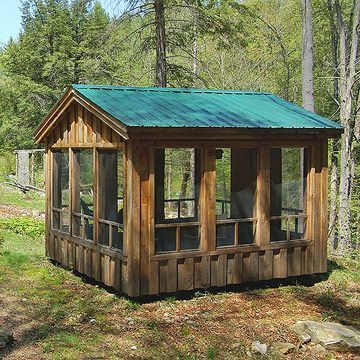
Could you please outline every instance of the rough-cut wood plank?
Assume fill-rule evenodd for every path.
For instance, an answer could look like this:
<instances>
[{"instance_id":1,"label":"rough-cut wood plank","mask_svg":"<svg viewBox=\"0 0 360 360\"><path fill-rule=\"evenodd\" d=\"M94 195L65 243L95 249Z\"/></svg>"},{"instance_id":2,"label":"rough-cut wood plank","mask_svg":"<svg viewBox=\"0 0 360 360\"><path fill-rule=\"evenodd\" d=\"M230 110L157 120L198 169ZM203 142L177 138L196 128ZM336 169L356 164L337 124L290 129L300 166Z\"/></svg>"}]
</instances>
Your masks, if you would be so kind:
<instances>
[{"instance_id":1,"label":"rough-cut wood plank","mask_svg":"<svg viewBox=\"0 0 360 360\"><path fill-rule=\"evenodd\" d=\"M92 276L95 280L100 281L101 281L101 256L100 252L96 251L93 251L92 254Z\"/></svg>"},{"instance_id":2,"label":"rough-cut wood plank","mask_svg":"<svg viewBox=\"0 0 360 360\"><path fill-rule=\"evenodd\" d=\"M150 265L149 290L149 294L151 295L155 295L159 293L159 262L157 261L150 261Z\"/></svg>"},{"instance_id":3,"label":"rough-cut wood plank","mask_svg":"<svg viewBox=\"0 0 360 360\"><path fill-rule=\"evenodd\" d=\"M321 202L321 169L322 171L321 160L322 155L321 152L321 143L312 147L311 155L312 177L312 185L313 189L312 196L312 207L313 211L312 218L312 234L314 242L314 273L318 273L321 272L321 257L323 256L322 252L321 243L321 211L322 207Z\"/></svg>"},{"instance_id":4,"label":"rough-cut wood plank","mask_svg":"<svg viewBox=\"0 0 360 360\"><path fill-rule=\"evenodd\" d=\"M279 250L273 252L273 277L276 278L283 278L287 277L287 249L279 249Z\"/></svg>"},{"instance_id":5,"label":"rough-cut wood plank","mask_svg":"<svg viewBox=\"0 0 360 360\"><path fill-rule=\"evenodd\" d=\"M288 261L288 269L287 276L296 276L301 274L301 250L300 246L295 248L289 248L288 251L287 255Z\"/></svg>"},{"instance_id":6,"label":"rough-cut wood plank","mask_svg":"<svg viewBox=\"0 0 360 360\"><path fill-rule=\"evenodd\" d=\"M272 278L273 274L273 251L271 250L266 250L266 251L259 253L259 280L267 280Z\"/></svg>"},{"instance_id":7,"label":"rough-cut wood plank","mask_svg":"<svg viewBox=\"0 0 360 360\"><path fill-rule=\"evenodd\" d=\"M92 250L84 247L85 254L84 255L84 273L89 277L93 276L92 275Z\"/></svg>"},{"instance_id":8,"label":"rough-cut wood plank","mask_svg":"<svg viewBox=\"0 0 360 360\"><path fill-rule=\"evenodd\" d=\"M269 219L270 215L270 149L267 147L261 146L259 150L258 172L257 183L257 192L256 201L257 215L258 221L257 220L256 238L257 236L256 243L259 245L264 245L269 244L270 240L270 223Z\"/></svg>"},{"instance_id":9,"label":"rough-cut wood plank","mask_svg":"<svg viewBox=\"0 0 360 360\"><path fill-rule=\"evenodd\" d=\"M225 286L226 284L227 271L226 267L227 263L227 256L226 254L222 254L218 257L217 276L217 285L215 286Z\"/></svg>"},{"instance_id":10,"label":"rough-cut wood plank","mask_svg":"<svg viewBox=\"0 0 360 360\"><path fill-rule=\"evenodd\" d=\"M138 296L140 293L140 224L141 213L140 206L141 202L140 197L140 144L137 142L128 143L126 152L127 160L127 179L126 183L127 191L126 201L127 217L126 229L130 229L126 233L126 245L128 257L128 294L131 296Z\"/></svg>"},{"instance_id":11,"label":"rough-cut wood plank","mask_svg":"<svg viewBox=\"0 0 360 360\"><path fill-rule=\"evenodd\" d=\"M215 148L205 147L203 151L203 170L201 180L200 209L200 214L202 223L201 230L201 250L207 251L215 250L216 246L216 224L215 220L216 214L216 206L215 202L216 190L216 171Z\"/></svg>"},{"instance_id":12,"label":"rough-cut wood plank","mask_svg":"<svg viewBox=\"0 0 360 360\"><path fill-rule=\"evenodd\" d=\"M243 258L242 260L243 255L240 253L236 253L235 255L234 253L234 257L233 276L233 284L238 284L242 282L243 281L242 278L243 277L242 270Z\"/></svg>"},{"instance_id":13,"label":"rough-cut wood plank","mask_svg":"<svg viewBox=\"0 0 360 360\"><path fill-rule=\"evenodd\" d=\"M176 292L177 290L177 259L169 259L167 262L167 292Z\"/></svg>"},{"instance_id":14,"label":"rough-cut wood plank","mask_svg":"<svg viewBox=\"0 0 360 360\"><path fill-rule=\"evenodd\" d=\"M321 191L320 195L321 199L320 201L321 205L321 214L320 237L320 272L327 272L327 253L328 231L328 140L322 140L322 148L321 171Z\"/></svg>"},{"instance_id":15,"label":"rough-cut wood plank","mask_svg":"<svg viewBox=\"0 0 360 360\"><path fill-rule=\"evenodd\" d=\"M115 260L114 275L114 286L115 290L119 292L122 290L121 287L121 278L122 266L120 258Z\"/></svg>"},{"instance_id":16,"label":"rough-cut wood plank","mask_svg":"<svg viewBox=\"0 0 360 360\"><path fill-rule=\"evenodd\" d=\"M159 264L159 292L162 293L166 293L167 291L168 286L167 281L168 274L167 269L167 261L160 261Z\"/></svg>"},{"instance_id":17,"label":"rough-cut wood plank","mask_svg":"<svg viewBox=\"0 0 360 360\"><path fill-rule=\"evenodd\" d=\"M234 282L233 283L234 275L233 277L234 263L234 255L229 254L231 255L227 256L227 263L226 267L227 271L226 278L226 284L233 284Z\"/></svg>"},{"instance_id":18,"label":"rough-cut wood plank","mask_svg":"<svg viewBox=\"0 0 360 360\"><path fill-rule=\"evenodd\" d=\"M45 252L47 257L53 258L53 240L49 232L51 225L51 204L52 200L51 191L52 187L51 172L52 154L50 150L49 144L47 142L45 152Z\"/></svg>"},{"instance_id":19,"label":"rough-cut wood plank","mask_svg":"<svg viewBox=\"0 0 360 360\"><path fill-rule=\"evenodd\" d=\"M149 279L150 245L151 247L150 228L152 219L150 217L151 198L150 177L150 147L142 147L140 157L141 166L140 175L141 206L140 209L141 213L140 247L140 288L141 294L148 294L149 290ZM166 288L163 292L167 292Z\"/></svg>"},{"instance_id":20,"label":"rough-cut wood plank","mask_svg":"<svg viewBox=\"0 0 360 360\"><path fill-rule=\"evenodd\" d=\"M250 257L250 253L244 253L242 259L242 281L245 282L249 282L250 280L251 274L250 276L251 268Z\"/></svg>"},{"instance_id":21,"label":"rough-cut wood plank","mask_svg":"<svg viewBox=\"0 0 360 360\"><path fill-rule=\"evenodd\" d=\"M123 261L121 263L121 291L127 294L128 281L127 266L127 262Z\"/></svg>"},{"instance_id":22,"label":"rough-cut wood plank","mask_svg":"<svg viewBox=\"0 0 360 360\"><path fill-rule=\"evenodd\" d=\"M252 281L258 281L259 277L259 265L258 252L251 252L250 255L250 271L249 280Z\"/></svg>"},{"instance_id":23,"label":"rough-cut wood plank","mask_svg":"<svg viewBox=\"0 0 360 360\"><path fill-rule=\"evenodd\" d=\"M193 289L194 285L194 277L193 279L194 273L194 259L192 258L186 258L182 260L184 261L179 261L178 264L178 289L179 291L184 290L189 290Z\"/></svg>"}]
</instances>

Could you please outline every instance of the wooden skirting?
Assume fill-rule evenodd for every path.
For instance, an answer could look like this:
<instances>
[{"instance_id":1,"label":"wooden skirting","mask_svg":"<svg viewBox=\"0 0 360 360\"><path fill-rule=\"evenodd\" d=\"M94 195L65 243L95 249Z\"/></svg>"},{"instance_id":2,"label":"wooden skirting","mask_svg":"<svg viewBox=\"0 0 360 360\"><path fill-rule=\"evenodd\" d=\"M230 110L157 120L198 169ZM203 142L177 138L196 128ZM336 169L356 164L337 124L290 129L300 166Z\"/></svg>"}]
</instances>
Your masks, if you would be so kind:
<instances>
[{"instance_id":1,"label":"wooden skirting","mask_svg":"<svg viewBox=\"0 0 360 360\"><path fill-rule=\"evenodd\" d=\"M151 273L150 280L150 293L155 294L211 287L219 287L234 284L282 278L293 276L308 275L313 273L311 252L313 244L309 240L285 244L272 244L260 251L254 247L252 252L245 248L219 249L210 253L203 253L193 254L186 253L168 254L166 260L166 255L155 255L150 262Z\"/></svg>"},{"instance_id":2,"label":"wooden skirting","mask_svg":"<svg viewBox=\"0 0 360 360\"><path fill-rule=\"evenodd\" d=\"M80 239L72 238L65 234L52 230L47 237L47 255L52 259L66 267L75 270L108 286L114 288L117 292L127 293L127 261L126 257L118 252L99 246L95 246L91 243Z\"/></svg>"},{"instance_id":3,"label":"wooden skirting","mask_svg":"<svg viewBox=\"0 0 360 360\"><path fill-rule=\"evenodd\" d=\"M183 252L154 255L150 259L149 295L154 295L158 294L212 287L218 287L235 284L303 275L313 274L313 261L312 256L313 242L306 240L272 243L265 246L251 245L217 249L211 252ZM47 253L50 258L68 268L73 269L110 287L114 288L117 292L127 293L128 274L127 259L123 254L100 246L94 246L91 242L71 237L58 231L50 230L47 241Z\"/></svg>"}]
</instances>

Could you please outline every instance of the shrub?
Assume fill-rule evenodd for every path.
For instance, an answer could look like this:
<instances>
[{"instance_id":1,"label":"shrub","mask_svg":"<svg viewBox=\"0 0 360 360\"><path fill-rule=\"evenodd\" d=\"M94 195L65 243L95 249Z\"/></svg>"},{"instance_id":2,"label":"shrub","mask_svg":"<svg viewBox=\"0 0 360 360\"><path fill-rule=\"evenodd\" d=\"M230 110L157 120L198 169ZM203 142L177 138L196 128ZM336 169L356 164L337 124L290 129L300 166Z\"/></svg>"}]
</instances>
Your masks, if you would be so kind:
<instances>
[{"instance_id":1,"label":"shrub","mask_svg":"<svg viewBox=\"0 0 360 360\"><path fill-rule=\"evenodd\" d=\"M35 219L31 217L15 217L11 218L6 218L0 219L0 229L10 230L17 234L22 235L28 236L32 238L39 238L44 236L45 231L44 222L40 220Z\"/></svg>"}]
</instances>

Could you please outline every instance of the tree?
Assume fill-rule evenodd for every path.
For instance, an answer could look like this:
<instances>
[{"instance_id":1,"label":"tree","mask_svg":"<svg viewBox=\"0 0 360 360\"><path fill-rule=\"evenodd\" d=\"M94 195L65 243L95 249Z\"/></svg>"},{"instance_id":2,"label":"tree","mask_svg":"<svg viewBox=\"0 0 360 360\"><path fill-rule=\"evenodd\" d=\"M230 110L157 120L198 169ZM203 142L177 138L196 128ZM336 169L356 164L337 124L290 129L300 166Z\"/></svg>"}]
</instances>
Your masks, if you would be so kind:
<instances>
[{"instance_id":1,"label":"tree","mask_svg":"<svg viewBox=\"0 0 360 360\"><path fill-rule=\"evenodd\" d=\"M313 57L313 42L312 19L312 0L301 0L302 12L302 97L303 107L308 110L314 112L314 77L313 70L314 66Z\"/></svg>"},{"instance_id":2,"label":"tree","mask_svg":"<svg viewBox=\"0 0 360 360\"><path fill-rule=\"evenodd\" d=\"M334 6L336 14L337 25L339 36L339 68L340 80L339 85L340 113L340 121L344 128L344 133L341 139L341 153L339 199L339 252L344 253L348 252L352 249L351 236L351 226L350 222L351 218L350 209L351 189L353 174L352 143L354 135L354 131L353 126L357 100L359 94L356 90L356 85L359 80L359 75L356 71L356 67L358 62L360 17L360 0L355 0L351 14L352 22L348 28L344 22L342 9L339 0L335 0Z\"/></svg>"}]
</instances>

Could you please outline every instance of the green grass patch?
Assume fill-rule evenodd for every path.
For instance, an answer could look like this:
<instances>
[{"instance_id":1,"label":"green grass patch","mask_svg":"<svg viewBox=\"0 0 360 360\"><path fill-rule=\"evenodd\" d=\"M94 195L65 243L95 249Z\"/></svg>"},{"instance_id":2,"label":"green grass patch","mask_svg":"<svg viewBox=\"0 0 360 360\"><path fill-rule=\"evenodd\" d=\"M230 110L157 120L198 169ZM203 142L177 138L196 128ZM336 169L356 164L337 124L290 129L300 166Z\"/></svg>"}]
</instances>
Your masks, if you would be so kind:
<instances>
[{"instance_id":1,"label":"green grass patch","mask_svg":"<svg viewBox=\"0 0 360 360\"><path fill-rule=\"evenodd\" d=\"M7 218L0 218L0 230L12 230L15 234L27 236L33 239L43 238L45 233L45 229L44 222L31 217L11 217Z\"/></svg>"},{"instance_id":2,"label":"green grass patch","mask_svg":"<svg viewBox=\"0 0 360 360\"><path fill-rule=\"evenodd\" d=\"M39 212L44 212L45 208L45 195L46 194L31 190L25 194L19 190L9 186L5 185L0 185L0 204L5 205L14 205L30 211L35 210ZM0 179L0 181L4 181L6 179Z\"/></svg>"}]
</instances>

